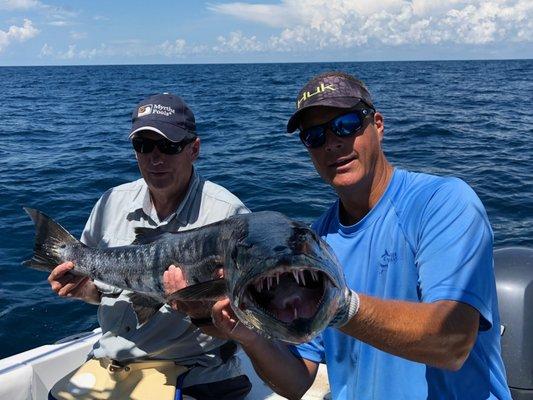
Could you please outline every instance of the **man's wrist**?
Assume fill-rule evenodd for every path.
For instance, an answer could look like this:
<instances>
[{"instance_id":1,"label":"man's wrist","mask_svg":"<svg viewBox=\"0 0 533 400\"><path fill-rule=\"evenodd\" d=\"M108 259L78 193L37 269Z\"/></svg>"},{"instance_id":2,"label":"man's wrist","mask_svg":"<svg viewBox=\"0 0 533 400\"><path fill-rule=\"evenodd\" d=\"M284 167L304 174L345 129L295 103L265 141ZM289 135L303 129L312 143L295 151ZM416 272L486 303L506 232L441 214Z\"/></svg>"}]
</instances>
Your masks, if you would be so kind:
<instances>
[{"instance_id":1,"label":"man's wrist","mask_svg":"<svg viewBox=\"0 0 533 400\"><path fill-rule=\"evenodd\" d=\"M330 322L329 326L339 328L347 324L357 313L359 309L360 303L360 299L357 293L351 289L347 288L347 293L345 297L345 301L339 308L336 314Z\"/></svg>"},{"instance_id":2,"label":"man's wrist","mask_svg":"<svg viewBox=\"0 0 533 400\"><path fill-rule=\"evenodd\" d=\"M350 321L357 313L359 311L360 303L360 298L358 294L355 291L351 290L351 295L348 314L348 319L347 317L346 323Z\"/></svg>"},{"instance_id":3,"label":"man's wrist","mask_svg":"<svg viewBox=\"0 0 533 400\"><path fill-rule=\"evenodd\" d=\"M101 299L103 294L103 292L99 290L99 289L93 282L93 287L91 290L90 294L87 299L86 297L84 300L89 303L91 304L98 305L101 303Z\"/></svg>"}]
</instances>

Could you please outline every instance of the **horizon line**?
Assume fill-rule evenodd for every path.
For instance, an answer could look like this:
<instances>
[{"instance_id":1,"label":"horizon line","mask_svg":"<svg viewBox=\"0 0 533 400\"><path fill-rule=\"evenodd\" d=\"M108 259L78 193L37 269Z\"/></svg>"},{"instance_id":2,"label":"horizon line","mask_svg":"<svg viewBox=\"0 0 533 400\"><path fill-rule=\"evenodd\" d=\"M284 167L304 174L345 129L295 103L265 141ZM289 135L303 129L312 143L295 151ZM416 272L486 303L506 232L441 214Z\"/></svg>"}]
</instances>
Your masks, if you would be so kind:
<instances>
[{"instance_id":1,"label":"horizon line","mask_svg":"<svg viewBox=\"0 0 533 400\"><path fill-rule=\"evenodd\" d=\"M493 58L459 59L452 58L448 59L423 59L401 60L380 60L336 61L302 61L250 62L204 62L160 63L120 63L98 64L39 64L17 65L0 65L0 68L21 67L69 67L98 66L154 66L177 65L250 65L273 64L312 64L335 63L385 63L389 62L393 63L412 62L443 62L466 61L531 61L533 58Z\"/></svg>"}]
</instances>

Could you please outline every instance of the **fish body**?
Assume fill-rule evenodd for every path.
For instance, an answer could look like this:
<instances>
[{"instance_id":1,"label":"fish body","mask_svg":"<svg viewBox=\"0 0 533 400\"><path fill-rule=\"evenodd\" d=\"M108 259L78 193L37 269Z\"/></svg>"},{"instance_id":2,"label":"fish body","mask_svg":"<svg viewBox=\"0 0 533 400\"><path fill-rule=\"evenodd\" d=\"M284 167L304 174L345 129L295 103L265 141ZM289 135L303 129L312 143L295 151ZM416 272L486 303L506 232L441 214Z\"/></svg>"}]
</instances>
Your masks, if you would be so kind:
<instances>
[{"instance_id":1,"label":"fish body","mask_svg":"<svg viewBox=\"0 0 533 400\"><path fill-rule=\"evenodd\" d=\"M187 231L167 232L161 229L136 228L137 237L132 245L102 249L88 247L77 240L61 226L38 210L25 208L36 225L36 236L33 258L23 264L33 268L49 271L62 262L71 261L76 265L71 272L78 275L86 276L117 287L135 292L132 302L140 323L144 322L165 302L175 299L183 301L214 301L225 296L229 298L233 309L241 322L268 337L294 343L307 342L325 328L334 316L343 300L345 284L343 272L330 247L307 226L276 212L269 211L237 215L215 223ZM188 283L187 287L170 295L164 294L163 273L172 264L180 266ZM223 268L223 278L215 278L216 272Z\"/></svg>"}]
</instances>

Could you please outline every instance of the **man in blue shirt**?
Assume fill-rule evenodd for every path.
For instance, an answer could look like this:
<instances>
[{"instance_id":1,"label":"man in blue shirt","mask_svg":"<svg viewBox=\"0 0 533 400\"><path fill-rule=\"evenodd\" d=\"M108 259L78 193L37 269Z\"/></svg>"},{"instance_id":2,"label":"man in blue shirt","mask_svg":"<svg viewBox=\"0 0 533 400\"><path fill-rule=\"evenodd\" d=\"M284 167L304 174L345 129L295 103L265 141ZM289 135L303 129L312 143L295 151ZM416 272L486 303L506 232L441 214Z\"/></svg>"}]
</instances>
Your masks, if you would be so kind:
<instances>
[{"instance_id":1,"label":"man in blue shirt","mask_svg":"<svg viewBox=\"0 0 533 400\"><path fill-rule=\"evenodd\" d=\"M327 363L332 399L510 399L500 352L499 323L492 254L492 232L484 207L472 189L461 180L410 172L393 167L387 160L381 146L384 133L384 117L375 110L369 92L362 82L344 73L332 72L317 76L307 83L298 95L296 111L290 119L287 128L289 132L300 129L300 138L320 176L335 189L339 199L312 225L318 234L331 245L344 268L351 300L332 325L310 343L294 346L267 340L238 323L226 299L213 306L213 321L223 335L241 343L261 377L277 392L291 399L300 398L314 381L319 363Z\"/></svg>"}]
</instances>

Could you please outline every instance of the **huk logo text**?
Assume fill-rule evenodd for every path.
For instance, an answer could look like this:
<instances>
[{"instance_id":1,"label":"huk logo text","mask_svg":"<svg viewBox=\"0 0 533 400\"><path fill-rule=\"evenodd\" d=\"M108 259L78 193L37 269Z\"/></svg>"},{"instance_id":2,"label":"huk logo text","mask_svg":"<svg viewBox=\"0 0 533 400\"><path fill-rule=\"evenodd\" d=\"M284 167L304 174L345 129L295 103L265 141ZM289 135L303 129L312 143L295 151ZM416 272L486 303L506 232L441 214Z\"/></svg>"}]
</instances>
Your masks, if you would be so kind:
<instances>
[{"instance_id":1,"label":"huk logo text","mask_svg":"<svg viewBox=\"0 0 533 400\"><path fill-rule=\"evenodd\" d=\"M319 93L323 93L327 90L333 91L337 90L333 84L325 85L323 84L325 83L321 83L320 86L316 86L316 91L312 92L307 91L303 93L302 97L298 100L297 104L297 108L299 109L302 102L304 102L313 96L319 94Z\"/></svg>"}]
</instances>

